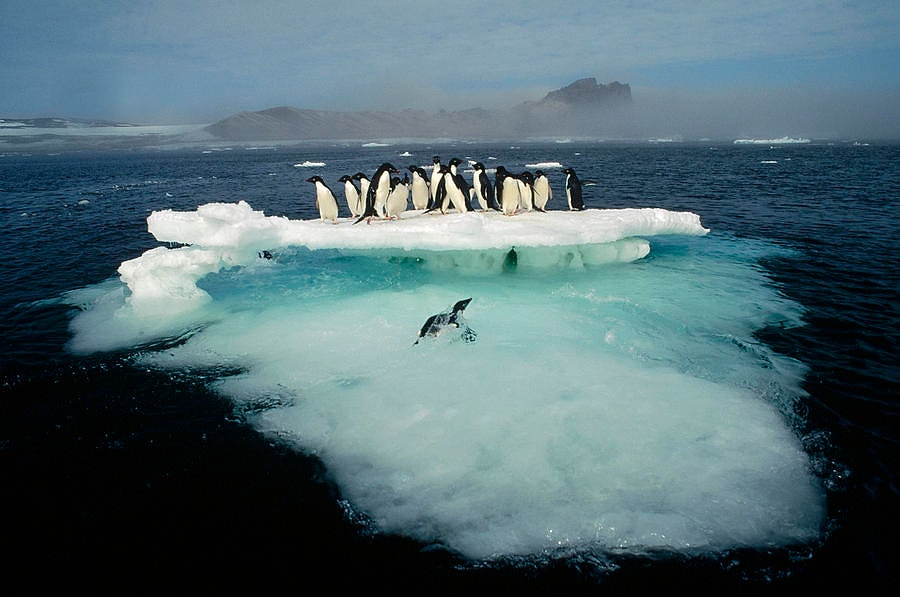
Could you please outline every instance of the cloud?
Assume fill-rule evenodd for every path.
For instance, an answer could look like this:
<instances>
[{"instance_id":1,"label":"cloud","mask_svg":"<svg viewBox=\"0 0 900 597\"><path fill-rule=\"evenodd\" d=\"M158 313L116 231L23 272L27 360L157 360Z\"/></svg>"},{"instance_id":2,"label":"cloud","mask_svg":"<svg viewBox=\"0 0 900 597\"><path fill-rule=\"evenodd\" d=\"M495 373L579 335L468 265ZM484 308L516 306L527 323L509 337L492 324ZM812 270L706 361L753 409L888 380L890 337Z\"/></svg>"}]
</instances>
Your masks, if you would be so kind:
<instances>
[{"instance_id":1,"label":"cloud","mask_svg":"<svg viewBox=\"0 0 900 597\"><path fill-rule=\"evenodd\" d=\"M584 76L631 83L640 98L698 89L706 95L757 87L788 88L793 86L897 89L900 17L893 3L872 1L855 3L759 0L750 4L732 0L713 3L563 1L553 5L536 1L507 2L410 0L378 2L352 0L343 2L262 0L252 3L230 0L182 2L167 0L121 3L6 0L0 8L0 78L21 82L0 101L0 112L29 106L33 110L104 111L93 115L139 120L181 113L181 119L212 119L237 111L283 105L326 109L499 107L535 98Z\"/></svg>"}]
</instances>

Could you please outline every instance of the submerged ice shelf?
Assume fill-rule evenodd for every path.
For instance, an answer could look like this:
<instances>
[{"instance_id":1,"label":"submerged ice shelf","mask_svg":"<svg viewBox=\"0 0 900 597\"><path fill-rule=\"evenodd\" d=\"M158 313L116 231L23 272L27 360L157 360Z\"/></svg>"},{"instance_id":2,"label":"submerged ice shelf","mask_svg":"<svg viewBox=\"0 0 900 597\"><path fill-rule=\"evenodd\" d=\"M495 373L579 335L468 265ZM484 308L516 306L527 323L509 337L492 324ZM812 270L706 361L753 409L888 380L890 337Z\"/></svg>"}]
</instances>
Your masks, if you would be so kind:
<instances>
[{"instance_id":1,"label":"submerged ice shelf","mask_svg":"<svg viewBox=\"0 0 900 597\"><path fill-rule=\"evenodd\" d=\"M658 256L635 267L583 267L591 263L628 262L648 254L650 235L705 235L697 215L653 209L528 213L509 218L498 214L408 214L400 221L322 223L267 216L244 203L215 203L187 212L160 211L149 216L149 229L159 241L178 244L158 247L120 265L120 278L67 296L81 310L72 322L71 352L131 349L135 364L167 370L224 372L210 387L230 400L256 430L291 443L322 460L354 515L376 532L397 533L474 558L584 551L595 554L668 550L698 553L748 547L803 544L819 536L825 499L790 422L804 367L753 341L753 332L775 321L800 322L800 308L779 294L755 262L760 250L754 243L717 234L701 239L667 238L653 246ZM477 332L477 342L444 335L415 343L426 317L471 296L465 319ZM497 274L498 263L514 249L518 257L515 276ZM521 270L542 267L535 276Z\"/></svg>"}]
</instances>

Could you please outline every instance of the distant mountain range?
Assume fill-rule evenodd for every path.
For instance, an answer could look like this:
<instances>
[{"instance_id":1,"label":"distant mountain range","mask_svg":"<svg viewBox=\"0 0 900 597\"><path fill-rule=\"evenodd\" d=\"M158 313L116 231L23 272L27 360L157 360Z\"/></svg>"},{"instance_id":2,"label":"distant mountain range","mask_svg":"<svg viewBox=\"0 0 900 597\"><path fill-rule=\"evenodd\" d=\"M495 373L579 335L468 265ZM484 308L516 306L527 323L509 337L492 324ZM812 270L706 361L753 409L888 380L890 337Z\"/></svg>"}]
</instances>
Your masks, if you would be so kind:
<instances>
[{"instance_id":1,"label":"distant mountain range","mask_svg":"<svg viewBox=\"0 0 900 597\"><path fill-rule=\"evenodd\" d=\"M436 139L521 139L547 137L603 137L618 133L632 103L630 85L621 83L598 84L595 78L585 78L548 93L540 101L527 101L506 109L491 110L479 108L457 111L442 110L435 113L410 109L395 111L335 111L277 107L255 112L240 112L210 125L142 125L100 120L50 117L38 118L0 118L0 149L91 149L130 148L213 142L296 142L328 140Z\"/></svg>"},{"instance_id":2,"label":"distant mountain range","mask_svg":"<svg viewBox=\"0 0 900 597\"><path fill-rule=\"evenodd\" d=\"M525 102L507 109L491 110L476 108L459 111L441 111L434 113L410 109L395 111L336 111L305 109L286 106L251 112L240 112L206 127L205 131L215 138L225 141L267 141L390 138L516 138L552 135L581 135L603 134L617 112L630 106L632 101L630 85L617 82L599 85L595 78L584 78L562 88L549 92L542 100Z\"/></svg>"}]
</instances>

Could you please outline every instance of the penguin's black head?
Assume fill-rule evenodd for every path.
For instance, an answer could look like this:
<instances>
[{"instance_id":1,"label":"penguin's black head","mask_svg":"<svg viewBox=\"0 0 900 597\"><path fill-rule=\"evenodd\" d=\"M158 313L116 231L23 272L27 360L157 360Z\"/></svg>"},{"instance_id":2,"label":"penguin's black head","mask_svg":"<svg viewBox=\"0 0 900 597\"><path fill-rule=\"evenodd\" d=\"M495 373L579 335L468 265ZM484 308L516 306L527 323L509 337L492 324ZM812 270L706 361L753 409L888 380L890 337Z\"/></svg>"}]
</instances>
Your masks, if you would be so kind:
<instances>
[{"instance_id":1,"label":"penguin's black head","mask_svg":"<svg viewBox=\"0 0 900 597\"><path fill-rule=\"evenodd\" d=\"M320 176L316 175L306 179L306 182L314 183L319 182L323 180Z\"/></svg>"},{"instance_id":2,"label":"penguin's black head","mask_svg":"<svg viewBox=\"0 0 900 597\"><path fill-rule=\"evenodd\" d=\"M344 175L340 177L339 182L347 182L353 179L348 175Z\"/></svg>"},{"instance_id":3,"label":"penguin's black head","mask_svg":"<svg viewBox=\"0 0 900 597\"><path fill-rule=\"evenodd\" d=\"M389 163L384 163L381 168L389 172L394 173L398 173L399 171L393 164Z\"/></svg>"},{"instance_id":4,"label":"penguin's black head","mask_svg":"<svg viewBox=\"0 0 900 597\"><path fill-rule=\"evenodd\" d=\"M462 164L462 160L458 158L454 157L448 163L452 166L457 166L461 164Z\"/></svg>"},{"instance_id":5,"label":"penguin's black head","mask_svg":"<svg viewBox=\"0 0 900 597\"><path fill-rule=\"evenodd\" d=\"M525 171L520 174L520 179L521 179L527 183L532 183L534 179L533 180L533 176L529 171Z\"/></svg>"},{"instance_id":6,"label":"penguin's black head","mask_svg":"<svg viewBox=\"0 0 900 597\"><path fill-rule=\"evenodd\" d=\"M433 156L433 163L435 164L439 164L440 162L440 157L438 156Z\"/></svg>"},{"instance_id":7,"label":"penguin's black head","mask_svg":"<svg viewBox=\"0 0 900 597\"><path fill-rule=\"evenodd\" d=\"M477 171L480 170L484 170L485 168L482 162L477 162L473 164L473 169Z\"/></svg>"},{"instance_id":8,"label":"penguin's black head","mask_svg":"<svg viewBox=\"0 0 900 597\"><path fill-rule=\"evenodd\" d=\"M368 178L364 173L360 172L359 172L351 177L357 180L367 180Z\"/></svg>"},{"instance_id":9,"label":"penguin's black head","mask_svg":"<svg viewBox=\"0 0 900 597\"><path fill-rule=\"evenodd\" d=\"M544 176L544 172L541 170L536 170L534 174L536 178L539 177Z\"/></svg>"},{"instance_id":10,"label":"penguin's black head","mask_svg":"<svg viewBox=\"0 0 900 597\"><path fill-rule=\"evenodd\" d=\"M574 174L574 170L570 167L568 167L564 169L563 168L562 173L567 174L567 175Z\"/></svg>"}]
</instances>

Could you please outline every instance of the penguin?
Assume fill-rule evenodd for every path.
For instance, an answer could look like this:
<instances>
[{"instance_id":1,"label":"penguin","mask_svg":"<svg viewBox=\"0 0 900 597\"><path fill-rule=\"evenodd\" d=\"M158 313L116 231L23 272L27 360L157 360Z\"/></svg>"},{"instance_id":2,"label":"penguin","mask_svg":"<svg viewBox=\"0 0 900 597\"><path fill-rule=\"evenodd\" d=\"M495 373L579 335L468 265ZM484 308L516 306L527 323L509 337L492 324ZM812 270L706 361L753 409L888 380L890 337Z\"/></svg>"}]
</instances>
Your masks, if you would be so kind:
<instances>
[{"instance_id":1,"label":"penguin","mask_svg":"<svg viewBox=\"0 0 900 597\"><path fill-rule=\"evenodd\" d=\"M533 175L527 169L515 177L519 188L520 200L520 207L526 211L532 211L533 209L534 194L533 185Z\"/></svg>"},{"instance_id":2,"label":"penguin","mask_svg":"<svg viewBox=\"0 0 900 597\"><path fill-rule=\"evenodd\" d=\"M455 193L451 194L451 198L454 202L454 206L457 211L465 213L472 210L470 201L471 197L470 188L461 173L458 172L458 166L462 163L462 159L453 157L448 164L454 185L459 189L462 201L457 201L458 196Z\"/></svg>"},{"instance_id":3,"label":"penguin","mask_svg":"<svg viewBox=\"0 0 900 597\"><path fill-rule=\"evenodd\" d=\"M473 298L468 298L456 302L452 307L440 313L430 316L425 322L418 333L418 337L414 344L418 344L420 339L427 336L432 337L436 337L442 333L444 329L450 327L459 329L462 328L461 338L467 342L474 342L478 334L466 324L462 317L462 313Z\"/></svg>"},{"instance_id":4,"label":"penguin","mask_svg":"<svg viewBox=\"0 0 900 597\"><path fill-rule=\"evenodd\" d=\"M344 183L344 188L346 200L351 213L351 217L358 217L361 213L360 204L361 206L361 199L360 192L350 175L344 175L338 180Z\"/></svg>"},{"instance_id":5,"label":"penguin","mask_svg":"<svg viewBox=\"0 0 900 597\"><path fill-rule=\"evenodd\" d=\"M400 219L400 214L407 210L408 204L410 183L408 174L405 174L402 180L398 177L392 177L391 190L387 198L385 206L386 216L391 219Z\"/></svg>"},{"instance_id":6,"label":"penguin","mask_svg":"<svg viewBox=\"0 0 900 597\"><path fill-rule=\"evenodd\" d=\"M495 189L499 204L504 215L509 216L513 216L518 208L519 204L519 186L515 177L503 166L499 166L496 170L495 179Z\"/></svg>"},{"instance_id":7,"label":"penguin","mask_svg":"<svg viewBox=\"0 0 900 597\"><path fill-rule=\"evenodd\" d=\"M442 214L446 213L454 202L451 197L455 197L458 202L462 198L457 196L459 191L454 182L448 165L441 165L439 169L438 176L434 181L436 185L431 207L424 213L429 213L438 209Z\"/></svg>"},{"instance_id":8,"label":"penguin","mask_svg":"<svg viewBox=\"0 0 900 597\"><path fill-rule=\"evenodd\" d=\"M581 183L573 168L569 167L562 170L566 175L566 183L565 185L569 210L584 210L585 206L582 197L582 188Z\"/></svg>"},{"instance_id":9,"label":"penguin","mask_svg":"<svg viewBox=\"0 0 900 597\"><path fill-rule=\"evenodd\" d=\"M441 163L440 156L435 155L432 159L432 170L430 182L430 189L433 203L437 191L437 187L442 176L441 170ZM434 203L428 206L430 210L435 207Z\"/></svg>"},{"instance_id":10,"label":"penguin","mask_svg":"<svg viewBox=\"0 0 900 597\"><path fill-rule=\"evenodd\" d=\"M473 188L475 193L475 197L483 212L489 209L498 209L494 194L494 190L486 173L483 163L476 161L473 165Z\"/></svg>"},{"instance_id":11,"label":"penguin","mask_svg":"<svg viewBox=\"0 0 900 597\"><path fill-rule=\"evenodd\" d=\"M533 186L534 200L534 206L538 211L545 212L547 204L552 197L552 189L550 186L548 178L542 170L536 170Z\"/></svg>"},{"instance_id":12,"label":"penguin","mask_svg":"<svg viewBox=\"0 0 900 597\"><path fill-rule=\"evenodd\" d=\"M314 184L316 193L315 203L323 222L330 218L336 225L339 212L338 203L333 193L320 176L316 175L305 180Z\"/></svg>"},{"instance_id":13,"label":"penguin","mask_svg":"<svg viewBox=\"0 0 900 597\"><path fill-rule=\"evenodd\" d=\"M364 211L354 223L355 224L364 219L370 224L373 217L382 217L378 207L379 206L383 207L391 189L391 174L399 172L398 168L385 161L376 171L372 178L366 195Z\"/></svg>"},{"instance_id":14,"label":"penguin","mask_svg":"<svg viewBox=\"0 0 900 597\"><path fill-rule=\"evenodd\" d=\"M369 178L363 172L359 172L351 177L359 182L360 193L359 206L356 212L360 215L365 211L365 202L370 184Z\"/></svg>"},{"instance_id":15,"label":"penguin","mask_svg":"<svg viewBox=\"0 0 900 597\"><path fill-rule=\"evenodd\" d=\"M411 192L411 196L414 209L419 210L426 210L431 199L431 193L428 176L425 170L419 166L411 165L407 169L412 173Z\"/></svg>"}]
</instances>

